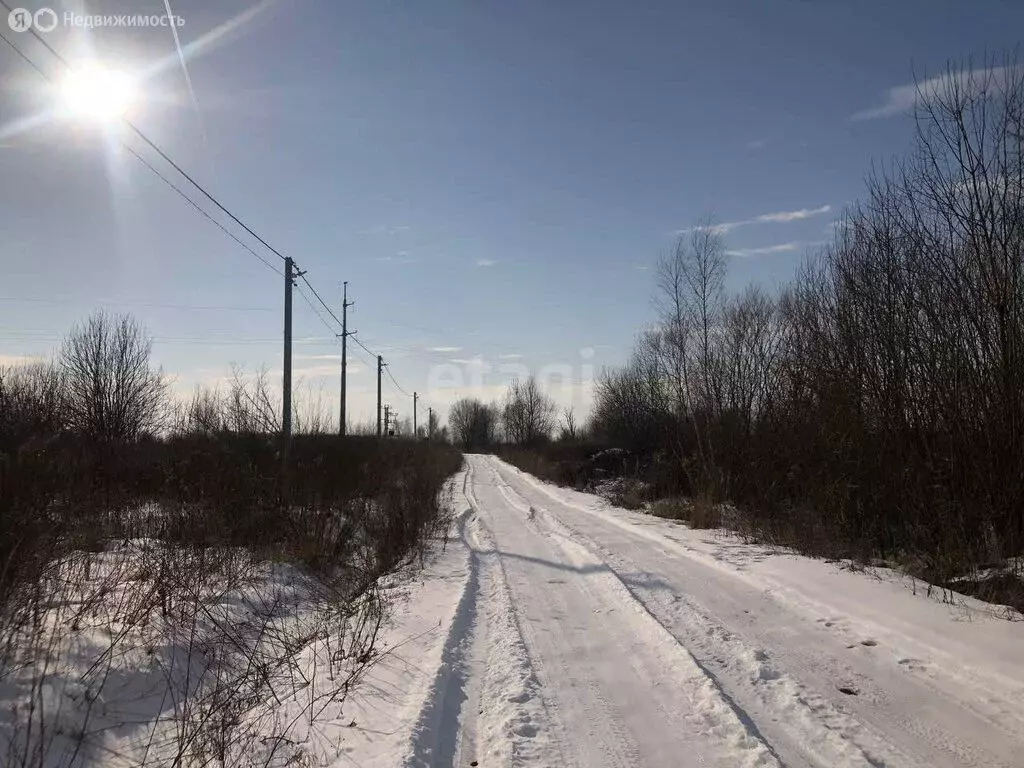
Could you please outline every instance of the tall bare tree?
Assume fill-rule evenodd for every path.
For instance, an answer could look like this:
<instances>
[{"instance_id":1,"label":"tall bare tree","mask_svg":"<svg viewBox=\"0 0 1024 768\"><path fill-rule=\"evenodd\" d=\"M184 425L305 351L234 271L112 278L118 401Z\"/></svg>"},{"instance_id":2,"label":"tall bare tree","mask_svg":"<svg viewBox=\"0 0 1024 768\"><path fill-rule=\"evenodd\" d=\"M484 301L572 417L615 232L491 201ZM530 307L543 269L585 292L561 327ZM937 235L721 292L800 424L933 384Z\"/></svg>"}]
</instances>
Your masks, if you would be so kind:
<instances>
[{"instance_id":1,"label":"tall bare tree","mask_svg":"<svg viewBox=\"0 0 1024 768\"><path fill-rule=\"evenodd\" d=\"M525 381L517 380L511 382L507 391L502 411L502 421L506 439L520 446L530 445L549 438L555 425L556 406L554 400L541 390L535 376L530 375Z\"/></svg>"},{"instance_id":2,"label":"tall bare tree","mask_svg":"<svg viewBox=\"0 0 1024 768\"><path fill-rule=\"evenodd\" d=\"M688 233L680 234L673 250L659 261L657 269L657 296L655 302L661 316L661 332L658 345L666 376L673 382L675 394L677 453L684 453L685 436L691 428L696 436L696 447L704 473L710 469L713 458L710 423L720 409L722 397L719 360L716 356L716 330L720 324L724 298L724 284L727 261L720 231L711 217L704 217Z\"/></svg>"},{"instance_id":3,"label":"tall bare tree","mask_svg":"<svg viewBox=\"0 0 1024 768\"><path fill-rule=\"evenodd\" d=\"M578 432L577 420L574 407L571 406L563 409L561 431L561 439L567 441L576 441Z\"/></svg>"},{"instance_id":4,"label":"tall bare tree","mask_svg":"<svg viewBox=\"0 0 1024 768\"><path fill-rule=\"evenodd\" d=\"M497 441L498 416L496 407L488 405L479 400L471 398L463 398L453 404L449 410L448 418L453 443L467 450L483 450L489 448Z\"/></svg>"}]
</instances>

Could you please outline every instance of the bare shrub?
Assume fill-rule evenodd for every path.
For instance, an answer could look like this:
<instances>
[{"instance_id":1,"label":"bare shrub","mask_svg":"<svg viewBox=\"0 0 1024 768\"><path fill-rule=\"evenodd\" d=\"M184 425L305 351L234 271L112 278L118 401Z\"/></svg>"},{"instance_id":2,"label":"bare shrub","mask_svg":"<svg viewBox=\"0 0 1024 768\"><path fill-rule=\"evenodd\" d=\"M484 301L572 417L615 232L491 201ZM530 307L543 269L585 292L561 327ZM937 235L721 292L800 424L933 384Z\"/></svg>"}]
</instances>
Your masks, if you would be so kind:
<instances>
[{"instance_id":1,"label":"bare shrub","mask_svg":"<svg viewBox=\"0 0 1024 768\"><path fill-rule=\"evenodd\" d=\"M690 504L688 500L680 497L673 497L656 500L650 507L650 513L655 516L672 520L683 521L688 520Z\"/></svg>"},{"instance_id":2,"label":"bare shrub","mask_svg":"<svg viewBox=\"0 0 1024 768\"><path fill-rule=\"evenodd\" d=\"M446 532L450 514L448 477L461 465L461 455L440 441L383 441L299 433L293 441L290 501L282 504L276 411L265 371L249 376L238 370L224 391L200 390L177 410L170 429L153 432L163 425L163 378L148 365L148 343L134 322L93 317L68 339L60 367L39 365L0 370L0 762L4 765L293 765L337 748L319 732L321 721L339 722L346 695L377 656L376 639L387 608L377 585L383 574L423 559L430 541Z\"/></svg>"},{"instance_id":3,"label":"bare shrub","mask_svg":"<svg viewBox=\"0 0 1024 768\"><path fill-rule=\"evenodd\" d=\"M98 311L74 329L65 341L61 353L61 366L65 383L65 418L72 429L97 440L135 439L145 432L153 432L162 426L165 413L166 384L162 373L150 367L151 341L138 323L128 315L113 317Z\"/></svg>"}]
</instances>

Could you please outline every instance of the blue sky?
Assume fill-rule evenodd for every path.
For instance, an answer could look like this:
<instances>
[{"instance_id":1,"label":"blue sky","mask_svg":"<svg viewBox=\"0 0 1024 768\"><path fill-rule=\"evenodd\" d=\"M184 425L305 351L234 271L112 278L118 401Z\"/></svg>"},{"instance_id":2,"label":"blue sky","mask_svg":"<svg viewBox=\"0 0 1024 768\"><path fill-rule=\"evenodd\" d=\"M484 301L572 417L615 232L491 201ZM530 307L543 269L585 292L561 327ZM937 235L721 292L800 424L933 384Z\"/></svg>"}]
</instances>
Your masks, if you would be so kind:
<instances>
[{"instance_id":1,"label":"blue sky","mask_svg":"<svg viewBox=\"0 0 1024 768\"><path fill-rule=\"evenodd\" d=\"M133 74L167 64L146 80L132 119L273 245L294 258L339 313L341 280L357 303L350 320L365 345L385 355L398 382L440 409L475 386L488 398L518 369L563 373L576 385L555 394L585 410L590 373L625 359L637 330L652 319L652 265L674 234L706 213L735 224L724 236L732 257L730 286L784 283L809 247L823 240L839 211L858 196L870 167L905 150L911 130L900 85L940 70L946 61L1013 47L1024 28L1024 5L1008 2L786 0L640 3L514 2L266 2L171 0L183 46L197 42L187 64L196 98L192 103L169 29L56 29L46 39L77 63L92 54ZM183 392L226 375L232 363L280 371L281 279L208 223L94 125L56 119L19 131L14 126L48 108L51 95L42 79L0 42L0 360L51 354L65 329L97 307L134 313L155 336L155 356ZM336 402L338 347L300 296L295 296L296 376ZM354 357L350 407L357 420L372 414L373 372ZM89 3L89 13L161 13L160 0ZM44 69L60 72L44 48L3 28ZM385 385L386 399L408 416L408 400ZM80 0L60 5L81 12Z\"/></svg>"}]
</instances>

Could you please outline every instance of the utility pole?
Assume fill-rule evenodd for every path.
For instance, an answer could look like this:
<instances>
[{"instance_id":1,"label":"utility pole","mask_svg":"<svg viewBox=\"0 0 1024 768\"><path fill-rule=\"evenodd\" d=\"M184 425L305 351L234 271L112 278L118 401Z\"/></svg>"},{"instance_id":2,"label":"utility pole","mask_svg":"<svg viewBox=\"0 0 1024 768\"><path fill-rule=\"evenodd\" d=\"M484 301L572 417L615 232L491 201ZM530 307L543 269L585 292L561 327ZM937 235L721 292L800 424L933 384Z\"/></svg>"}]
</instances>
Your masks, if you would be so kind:
<instances>
[{"instance_id":1,"label":"utility pole","mask_svg":"<svg viewBox=\"0 0 1024 768\"><path fill-rule=\"evenodd\" d=\"M381 381L383 365L383 361L382 356L378 355L377 360L377 436L381 437L381 406Z\"/></svg>"},{"instance_id":2,"label":"utility pole","mask_svg":"<svg viewBox=\"0 0 1024 768\"><path fill-rule=\"evenodd\" d=\"M414 439L418 439L417 416L417 409L418 393L414 391L413 396L413 403L414 407L413 412L413 425L414 429L413 434Z\"/></svg>"},{"instance_id":3,"label":"utility pole","mask_svg":"<svg viewBox=\"0 0 1024 768\"><path fill-rule=\"evenodd\" d=\"M428 407L428 416L427 435L428 439L432 439L433 419L433 411L432 407Z\"/></svg>"},{"instance_id":4,"label":"utility pole","mask_svg":"<svg viewBox=\"0 0 1024 768\"><path fill-rule=\"evenodd\" d=\"M282 460L287 466L287 459L290 448L292 428L291 398L292 394L292 289L294 282L294 261L289 257L285 257L284 331L283 378L282 429Z\"/></svg>"},{"instance_id":5,"label":"utility pole","mask_svg":"<svg viewBox=\"0 0 1024 768\"><path fill-rule=\"evenodd\" d=\"M384 407L384 435L387 436L390 434L390 406L386 404Z\"/></svg>"},{"instance_id":6,"label":"utility pole","mask_svg":"<svg viewBox=\"0 0 1024 768\"><path fill-rule=\"evenodd\" d=\"M342 343L341 374L340 393L340 410L339 435L343 437L346 435L347 425L346 417L347 355L347 338L350 334L347 330L347 308L355 303L347 301L347 281L343 282L343 311L342 326L343 324Z\"/></svg>"},{"instance_id":7,"label":"utility pole","mask_svg":"<svg viewBox=\"0 0 1024 768\"><path fill-rule=\"evenodd\" d=\"M282 445L281 449L282 469L282 497L286 504L289 494L290 453L292 437L292 289L297 278L306 273L295 268L294 261L289 257L285 257L284 336L283 365L282 424Z\"/></svg>"}]
</instances>

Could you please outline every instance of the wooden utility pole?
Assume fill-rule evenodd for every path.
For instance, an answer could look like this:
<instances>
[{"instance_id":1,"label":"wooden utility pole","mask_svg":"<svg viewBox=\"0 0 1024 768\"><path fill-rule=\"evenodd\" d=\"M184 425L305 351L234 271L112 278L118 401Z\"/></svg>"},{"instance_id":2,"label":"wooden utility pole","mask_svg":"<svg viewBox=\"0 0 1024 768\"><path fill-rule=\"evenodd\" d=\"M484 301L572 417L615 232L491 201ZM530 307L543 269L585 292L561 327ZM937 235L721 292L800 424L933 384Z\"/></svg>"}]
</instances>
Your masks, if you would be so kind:
<instances>
[{"instance_id":1,"label":"wooden utility pole","mask_svg":"<svg viewBox=\"0 0 1024 768\"><path fill-rule=\"evenodd\" d=\"M340 407L339 436L345 436L347 428L346 400L347 384L347 338L350 334L347 330L347 309L355 303L347 301L347 280L343 284L343 316L342 321L343 331L341 335L342 339L341 373L340 392Z\"/></svg>"},{"instance_id":2,"label":"wooden utility pole","mask_svg":"<svg viewBox=\"0 0 1024 768\"><path fill-rule=\"evenodd\" d=\"M428 439L432 439L433 419L433 411L432 407L428 407L428 416L427 435Z\"/></svg>"},{"instance_id":3,"label":"wooden utility pole","mask_svg":"<svg viewBox=\"0 0 1024 768\"><path fill-rule=\"evenodd\" d=\"M290 447L292 432L292 407L291 403L292 393L292 289L295 277L294 273L294 261L289 257L285 257L284 335L283 366L282 437L282 459L286 465Z\"/></svg>"},{"instance_id":4,"label":"wooden utility pole","mask_svg":"<svg viewBox=\"0 0 1024 768\"><path fill-rule=\"evenodd\" d=\"M381 418L382 414L381 391L381 383L383 364L382 356L378 355L377 360L377 436L381 437Z\"/></svg>"},{"instance_id":5,"label":"wooden utility pole","mask_svg":"<svg viewBox=\"0 0 1024 768\"><path fill-rule=\"evenodd\" d=\"M417 409L418 393L414 391L413 396L413 425L414 429L413 434L414 439L418 439L417 416Z\"/></svg>"},{"instance_id":6,"label":"wooden utility pole","mask_svg":"<svg viewBox=\"0 0 1024 768\"><path fill-rule=\"evenodd\" d=\"M390 434L390 406L386 404L384 407L384 435L386 436Z\"/></svg>"},{"instance_id":7,"label":"wooden utility pole","mask_svg":"<svg viewBox=\"0 0 1024 768\"><path fill-rule=\"evenodd\" d=\"M289 492L290 453L292 438L292 290L296 279L305 273L297 269L291 257L285 257L284 336L282 383L283 387L282 398L282 439L281 450L282 472L281 494L283 501L287 503Z\"/></svg>"}]
</instances>

